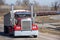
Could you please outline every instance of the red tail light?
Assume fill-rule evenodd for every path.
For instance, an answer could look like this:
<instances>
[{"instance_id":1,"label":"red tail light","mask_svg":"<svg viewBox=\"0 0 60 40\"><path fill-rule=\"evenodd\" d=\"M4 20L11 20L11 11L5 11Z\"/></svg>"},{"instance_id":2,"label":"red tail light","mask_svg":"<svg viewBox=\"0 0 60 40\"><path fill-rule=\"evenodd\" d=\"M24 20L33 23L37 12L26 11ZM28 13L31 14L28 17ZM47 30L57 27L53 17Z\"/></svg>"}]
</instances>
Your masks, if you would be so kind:
<instances>
[{"instance_id":1,"label":"red tail light","mask_svg":"<svg viewBox=\"0 0 60 40\"><path fill-rule=\"evenodd\" d=\"M21 26L15 25L14 26L14 30L17 31L21 30Z\"/></svg>"},{"instance_id":2,"label":"red tail light","mask_svg":"<svg viewBox=\"0 0 60 40\"><path fill-rule=\"evenodd\" d=\"M32 30L38 30L38 26L34 24L32 26Z\"/></svg>"}]
</instances>

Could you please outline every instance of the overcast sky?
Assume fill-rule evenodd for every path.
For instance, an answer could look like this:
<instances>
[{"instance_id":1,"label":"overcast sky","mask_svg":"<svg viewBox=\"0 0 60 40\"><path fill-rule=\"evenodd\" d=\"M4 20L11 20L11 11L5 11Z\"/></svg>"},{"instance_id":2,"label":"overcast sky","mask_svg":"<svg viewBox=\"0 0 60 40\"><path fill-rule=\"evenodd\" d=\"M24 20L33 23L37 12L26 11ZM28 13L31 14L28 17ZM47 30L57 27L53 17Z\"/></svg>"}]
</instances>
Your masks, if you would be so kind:
<instances>
[{"instance_id":1,"label":"overcast sky","mask_svg":"<svg viewBox=\"0 0 60 40\"><path fill-rule=\"evenodd\" d=\"M35 0L41 5L46 5L51 6L52 2L60 1L58 0ZM6 3L11 4L13 3L14 5L16 1L17 0L6 0ZM33 2L33 0L30 0L30 2Z\"/></svg>"}]
</instances>

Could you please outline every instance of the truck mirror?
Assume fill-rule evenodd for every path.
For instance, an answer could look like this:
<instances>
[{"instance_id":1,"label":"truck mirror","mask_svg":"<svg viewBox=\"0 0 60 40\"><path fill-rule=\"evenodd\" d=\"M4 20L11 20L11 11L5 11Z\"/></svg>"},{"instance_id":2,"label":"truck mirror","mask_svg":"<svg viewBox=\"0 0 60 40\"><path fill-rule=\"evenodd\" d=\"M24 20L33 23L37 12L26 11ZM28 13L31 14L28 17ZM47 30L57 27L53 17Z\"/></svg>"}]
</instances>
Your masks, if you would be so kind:
<instances>
[{"instance_id":1,"label":"truck mirror","mask_svg":"<svg viewBox=\"0 0 60 40\"><path fill-rule=\"evenodd\" d=\"M34 15L34 19L36 17L36 13L34 13L33 17Z\"/></svg>"}]
</instances>

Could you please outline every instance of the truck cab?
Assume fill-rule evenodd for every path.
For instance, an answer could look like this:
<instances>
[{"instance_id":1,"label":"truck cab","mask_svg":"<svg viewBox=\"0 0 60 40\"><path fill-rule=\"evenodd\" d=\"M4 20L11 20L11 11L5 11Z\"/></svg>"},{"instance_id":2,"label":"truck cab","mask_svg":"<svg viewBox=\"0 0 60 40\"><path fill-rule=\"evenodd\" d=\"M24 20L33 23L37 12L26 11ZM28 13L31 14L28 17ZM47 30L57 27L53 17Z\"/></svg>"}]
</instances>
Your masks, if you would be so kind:
<instances>
[{"instance_id":1,"label":"truck cab","mask_svg":"<svg viewBox=\"0 0 60 40\"><path fill-rule=\"evenodd\" d=\"M10 11L9 15L6 14L4 17L4 33L13 34L14 36L34 36L34 37L37 37L38 36L38 26L33 22L34 20L32 20L32 18L31 18L31 12L27 10L15 10L13 12L14 13L14 20L13 21L11 20L11 11ZM14 22L14 24L12 25L12 22ZM33 16L34 16L34 15ZM34 17L33 17L34 18Z\"/></svg>"}]
</instances>

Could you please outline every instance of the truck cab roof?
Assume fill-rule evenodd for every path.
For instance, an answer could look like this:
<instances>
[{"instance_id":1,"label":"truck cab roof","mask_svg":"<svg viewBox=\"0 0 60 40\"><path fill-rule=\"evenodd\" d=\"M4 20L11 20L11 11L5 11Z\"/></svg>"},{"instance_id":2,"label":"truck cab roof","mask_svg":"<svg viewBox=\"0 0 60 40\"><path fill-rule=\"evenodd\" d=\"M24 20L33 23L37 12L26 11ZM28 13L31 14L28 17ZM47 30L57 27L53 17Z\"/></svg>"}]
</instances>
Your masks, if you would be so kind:
<instances>
[{"instance_id":1,"label":"truck cab roof","mask_svg":"<svg viewBox=\"0 0 60 40\"><path fill-rule=\"evenodd\" d=\"M18 12L31 12L28 10L13 10L13 13ZM11 10L10 12L12 12Z\"/></svg>"}]
</instances>

